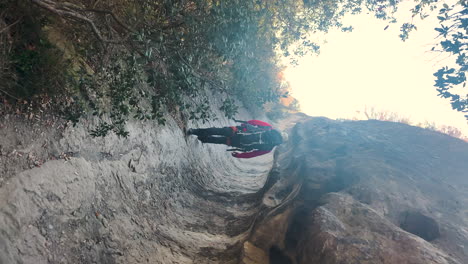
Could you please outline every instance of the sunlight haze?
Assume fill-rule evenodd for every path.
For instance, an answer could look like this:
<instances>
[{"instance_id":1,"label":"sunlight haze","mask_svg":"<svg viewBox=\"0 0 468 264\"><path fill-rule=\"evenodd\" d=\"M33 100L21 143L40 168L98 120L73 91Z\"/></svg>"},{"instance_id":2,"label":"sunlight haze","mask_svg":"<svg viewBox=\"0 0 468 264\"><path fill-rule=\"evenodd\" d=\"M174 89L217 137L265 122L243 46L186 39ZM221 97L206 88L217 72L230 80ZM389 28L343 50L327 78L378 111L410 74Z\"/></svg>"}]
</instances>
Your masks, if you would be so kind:
<instances>
[{"instance_id":1,"label":"sunlight haze","mask_svg":"<svg viewBox=\"0 0 468 264\"><path fill-rule=\"evenodd\" d=\"M404 43L399 37L399 25L410 20L410 13L407 7L401 7L397 17L398 22L394 24L375 19L370 13L344 17L344 25L353 25L354 29L352 33L344 33L338 30L331 30L325 37L327 43L321 45L321 53L317 56L308 56L299 61L299 66L288 68L285 72L286 78L291 84L293 96L299 100L303 112L312 116L325 116L331 118L364 118L362 111L373 106L376 110L395 112L404 117L408 117L413 123L424 122L434 122L438 125L450 125L458 128L468 135L468 126L463 114L452 109L449 100L438 97L434 84L433 73L442 66L450 64L451 58L446 54L429 52L436 40L437 33L434 29L438 22L434 15L423 20L414 19L418 30L411 32L409 39ZM389 24L388 30L383 29Z\"/></svg>"}]
</instances>

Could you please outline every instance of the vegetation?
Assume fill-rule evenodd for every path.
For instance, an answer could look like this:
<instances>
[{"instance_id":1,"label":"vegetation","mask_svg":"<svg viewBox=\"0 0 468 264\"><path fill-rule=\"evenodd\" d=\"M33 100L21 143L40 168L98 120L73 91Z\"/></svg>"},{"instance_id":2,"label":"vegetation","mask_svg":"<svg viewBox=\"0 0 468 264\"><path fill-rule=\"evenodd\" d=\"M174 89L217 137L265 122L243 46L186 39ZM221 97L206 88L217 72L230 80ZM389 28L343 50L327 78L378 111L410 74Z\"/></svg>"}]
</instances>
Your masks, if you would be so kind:
<instances>
[{"instance_id":1,"label":"vegetation","mask_svg":"<svg viewBox=\"0 0 468 264\"><path fill-rule=\"evenodd\" d=\"M66 75L64 71L68 66L68 62L63 59L63 53L51 44L41 29L41 27L47 25L48 21L46 17L42 16L35 10L26 7L26 3L17 3L13 1L9 1L0 3L0 10L2 10L0 21L0 64L1 68L0 75L0 89L11 98L28 98L36 94L52 91L52 87L64 86L66 79Z\"/></svg>"},{"instance_id":2,"label":"vegetation","mask_svg":"<svg viewBox=\"0 0 468 264\"><path fill-rule=\"evenodd\" d=\"M2 93L13 100L28 98L37 93L58 93L65 106L62 111L70 120L77 122L82 114L99 116L100 123L90 132L94 136L104 136L110 132L126 137L125 123L130 119L153 120L164 125L166 112L180 112L188 119L205 121L214 117L209 94L213 94L222 99L221 109L230 119L237 113L239 101L248 108L262 107L267 103L278 103L285 94L284 83L277 78L282 69L279 58L286 55L293 64L299 57L311 52L319 52L319 45L310 41L309 36L319 31L325 32L332 27L338 27L345 31L352 28L341 24L340 19L345 13L358 13L365 9L375 13L376 17L394 22L392 17L397 1L393 0L328 0L322 1L264 0L147 0L133 1L115 0L87 1L43 0L6 0L1 3L0 26L2 56L0 82Z\"/></svg>"},{"instance_id":3,"label":"vegetation","mask_svg":"<svg viewBox=\"0 0 468 264\"><path fill-rule=\"evenodd\" d=\"M418 16L422 19L426 18L431 13L437 12L440 26L434 29L439 33L439 42L437 46L432 48L432 50L447 54L455 59L452 65L440 68L434 75L436 77L435 86L441 97L450 99L452 108L463 113L468 113L468 97L466 90L466 74L468 71L468 0L460 0L455 3L450 5L433 0L419 0L413 10L413 17ZM400 37L405 41L409 36L409 32L417 28L413 23L406 23L402 25ZM464 115L468 120L468 114Z\"/></svg>"},{"instance_id":4,"label":"vegetation","mask_svg":"<svg viewBox=\"0 0 468 264\"><path fill-rule=\"evenodd\" d=\"M412 124L412 122L409 117L403 116L395 112L388 111L375 109L374 107L370 107L370 108L365 107L365 108L362 112L362 113L367 120L373 120L388 121L402 123L410 125ZM361 111L357 111L358 115Z\"/></svg>"},{"instance_id":5,"label":"vegetation","mask_svg":"<svg viewBox=\"0 0 468 264\"><path fill-rule=\"evenodd\" d=\"M357 111L358 116L362 114L365 119L370 120L374 120L394 122L402 123L406 124L420 127L445 134L468 142L468 136L464 134L461 130L455 127L446 125L439 125L433 122L426 121L424 122L414 122L408 117L402 115L398 113L385 110L380 110L373 107L367 108L366 106L363 111ZM358 120L361 118L357 116L352 120Z\"/></svg>"}]
</instances>

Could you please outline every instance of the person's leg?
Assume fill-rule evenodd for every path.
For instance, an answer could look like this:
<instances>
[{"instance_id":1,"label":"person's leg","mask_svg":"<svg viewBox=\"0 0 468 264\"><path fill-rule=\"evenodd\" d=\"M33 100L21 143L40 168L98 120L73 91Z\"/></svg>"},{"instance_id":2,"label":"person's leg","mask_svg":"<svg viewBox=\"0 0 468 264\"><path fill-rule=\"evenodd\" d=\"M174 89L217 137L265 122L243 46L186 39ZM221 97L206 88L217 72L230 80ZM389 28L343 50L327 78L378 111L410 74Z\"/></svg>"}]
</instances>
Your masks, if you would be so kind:
<instances>
[{"instance_id":1,"label":"person's leg","mask_svg":"<svg viewBox=\"0 0 468 264\"><path fill-rule=\"evenodd\" d=\"M224 127L222 128L209 128L193 129L189 130L190 134L192 134L196 135L200 137L216 135L225 136L231 136L233 135L233 131L232 128L228 127Z\"/></svg>"},{"instance_id":2,"label":"person's leg","mask_svg":"<svg viewBox=\"0 0 468 264\"><path fill-rule=\"evenodd\" d=\"M198 138L201 142L206 143L218 144L222 144L227 145L229 140L227 137L221 136L199 136Z\"/></svg>"}]
</instances>

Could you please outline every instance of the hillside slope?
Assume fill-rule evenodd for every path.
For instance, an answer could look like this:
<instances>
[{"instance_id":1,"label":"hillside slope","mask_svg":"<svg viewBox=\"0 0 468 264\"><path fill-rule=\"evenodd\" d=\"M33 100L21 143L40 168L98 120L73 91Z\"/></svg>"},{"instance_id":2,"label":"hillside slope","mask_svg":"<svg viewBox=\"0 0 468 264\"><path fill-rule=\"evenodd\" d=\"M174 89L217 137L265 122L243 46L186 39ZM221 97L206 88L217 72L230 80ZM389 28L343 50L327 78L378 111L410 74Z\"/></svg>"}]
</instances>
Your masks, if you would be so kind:
<instances>
[{"instance_id":1,"label":"hillside slope","mask_svg":"<svg viewBox=\"0 0 468 264\"><path fill-rule=\"evenodd\" d=\"M0 263L464 263L468 262L468 144L438 133L401 124L375 121L342 122L321 118L300 117L301 122L290 130L290 141L272 154L249 160L238 160L231 157L224 146L203 145L193 137L185 138L176 121L168 116L168 125L162 128L149 123L129 124L130 137L126 140L111 136L101 139L89 138L86 123L58 131L29 125L20 120L12 119L1 128L1 157L2 172L0 186ZM27 168L18 166L35 157L40 157L45 161ZM216 126L233 124L226 119L200 126Z\"/></svg>"}]
</instances>

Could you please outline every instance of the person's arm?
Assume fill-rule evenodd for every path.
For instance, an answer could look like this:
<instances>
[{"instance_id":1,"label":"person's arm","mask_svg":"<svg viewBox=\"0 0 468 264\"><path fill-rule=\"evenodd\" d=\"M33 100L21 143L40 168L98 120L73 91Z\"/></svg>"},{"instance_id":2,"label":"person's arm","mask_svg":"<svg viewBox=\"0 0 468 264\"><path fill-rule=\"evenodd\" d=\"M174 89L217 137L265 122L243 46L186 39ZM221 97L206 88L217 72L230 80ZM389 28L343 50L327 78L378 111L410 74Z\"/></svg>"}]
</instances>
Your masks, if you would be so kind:
<instances>
[{"instance_id":1,"label":"person's arm","mask_svg":"<svg viewBox=\"0 0 468 264\"><path fill-rule=\"evenodd\" d=\"M238 119L233 119L234 121L240 123L244 124L249 123L247 121L237 120Z\"/></svg>"},{"instance_id":2,"label":"person's arm","mask_svg":"<svg viewBox=\"0 0 468 264\"><path fill-rule=\"evenodd\" d=\"M227 151L231 151L235 152L238 151L242 151L242 149L236 148L232 148L230 149L225 150Z\"/></svg>"},{"instance_id":3,"label":"person's arm","mask_svg":"<svg viewBox=\"0 0 468 264\"><path fill-rule=\"evenodd\" d=\"M270 152L272 150L256 150L256 151L241 153L233 152L231 155L236 158L251 158L266 154Z\"/></svg>"},{"instance_id":4,"label":"person's arm","mask_svg":"<svg viewBox=\"0 0 468 264\"><path fill-rule=\"evenodd\" d=\"M258 120L251 120L247 121L248 124L253 125L259 127L265 127L272 128L272 125L266 122Z\"/></svg>"}]
</instances>

